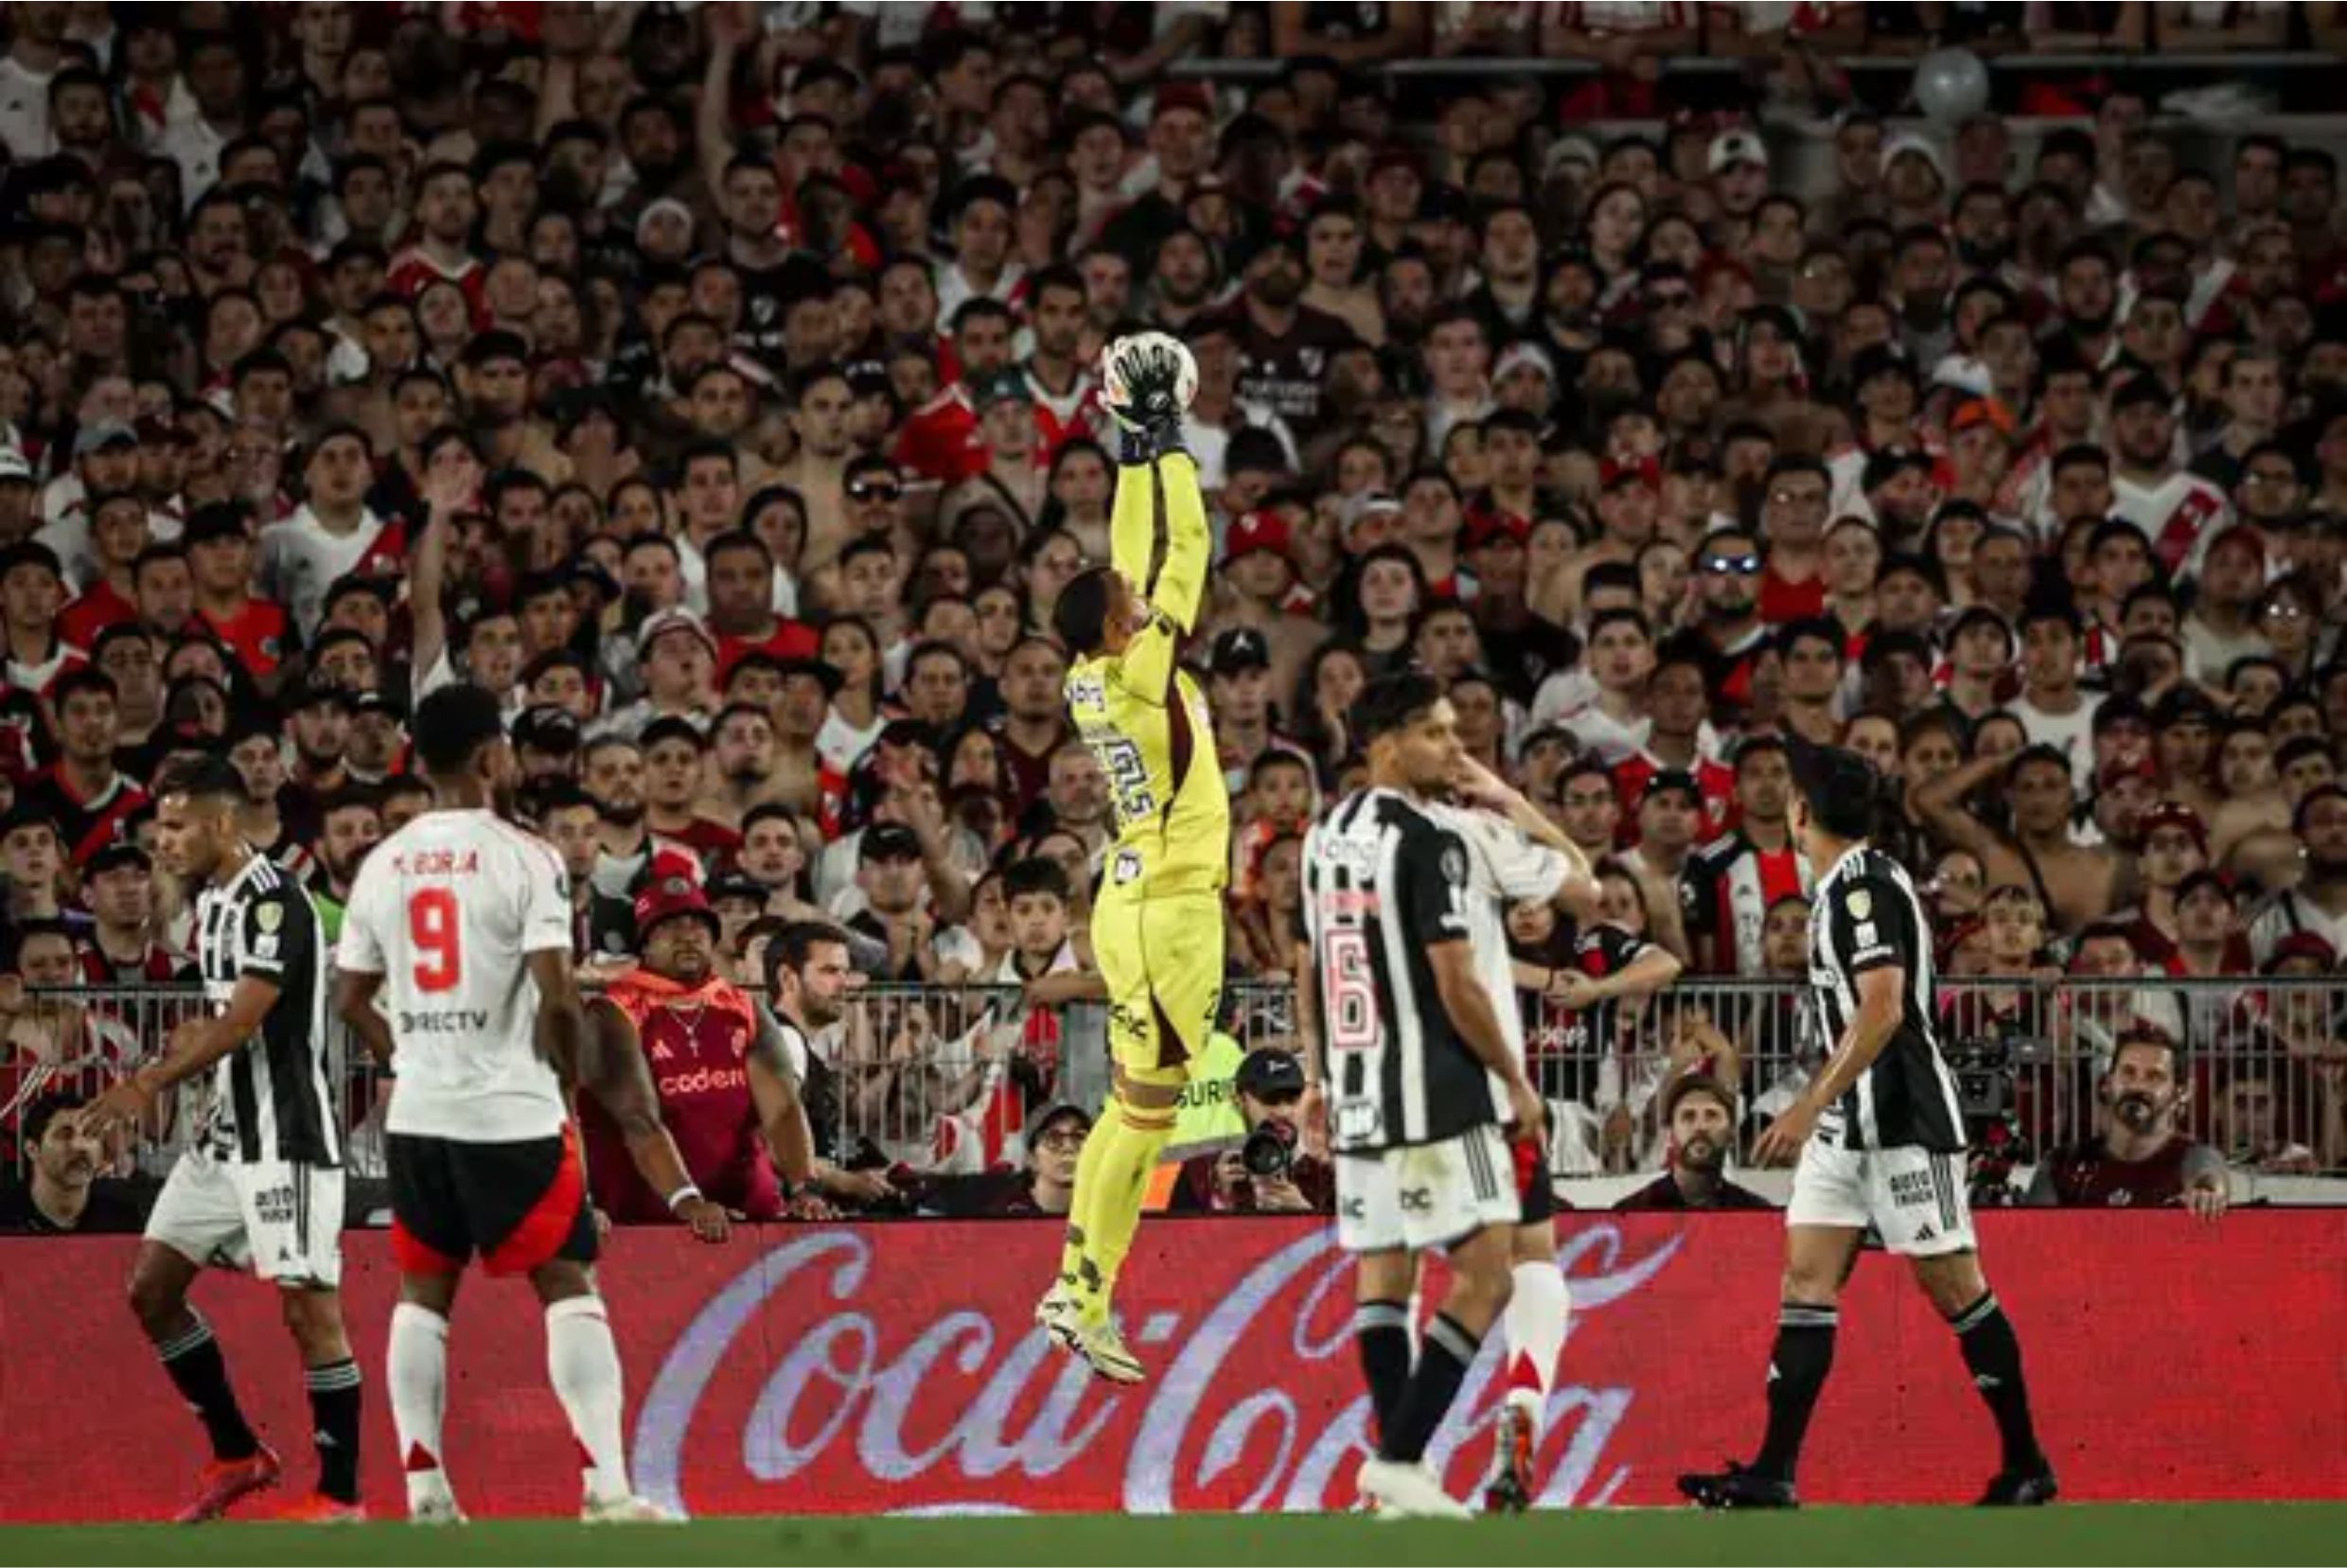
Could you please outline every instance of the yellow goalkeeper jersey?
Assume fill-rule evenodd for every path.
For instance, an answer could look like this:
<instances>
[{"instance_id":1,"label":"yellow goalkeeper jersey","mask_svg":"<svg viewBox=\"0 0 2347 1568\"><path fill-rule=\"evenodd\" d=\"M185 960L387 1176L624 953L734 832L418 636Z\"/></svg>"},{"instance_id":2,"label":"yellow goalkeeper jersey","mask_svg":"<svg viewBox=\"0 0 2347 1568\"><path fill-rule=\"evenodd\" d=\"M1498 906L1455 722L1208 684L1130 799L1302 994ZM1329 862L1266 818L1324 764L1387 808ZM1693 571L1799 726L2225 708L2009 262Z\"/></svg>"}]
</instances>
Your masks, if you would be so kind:
<instances>
[{"instance_id":1,"label":"yellow goalkeeper jersey","mask_svg":"<svg viewBox=\"0 0 2347 1568\"><path fill-rule=\"evenodd\" d=\"M1182 637L1196 624L1210 554L1209 531L1193 463L1177 452L1156 465L1166 501L1167 535L1163 563L1152 577L1156 514L1150 467L1121 468L1112 522L1112 563L1132 583L1143 586L1153 617L1121 652L1079 659L1067 676L1065 690L1072 721L1105 773L1118 831L1103 866L1103 897L1221 890L1228 880L1230 808L1204 693L1177 661Z\"/></svg>"}]
</instances>

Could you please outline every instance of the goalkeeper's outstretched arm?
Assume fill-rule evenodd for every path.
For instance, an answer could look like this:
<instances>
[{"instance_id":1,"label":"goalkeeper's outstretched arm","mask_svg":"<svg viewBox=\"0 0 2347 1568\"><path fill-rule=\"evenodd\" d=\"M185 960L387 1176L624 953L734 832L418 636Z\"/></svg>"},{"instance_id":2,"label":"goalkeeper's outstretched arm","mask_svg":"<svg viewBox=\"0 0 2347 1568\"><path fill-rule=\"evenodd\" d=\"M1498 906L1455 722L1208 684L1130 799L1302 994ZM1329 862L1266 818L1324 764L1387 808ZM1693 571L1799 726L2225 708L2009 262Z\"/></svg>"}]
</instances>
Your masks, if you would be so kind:
<instances>
[{"instance_id":1,"label":"goalkeeper's outstretched arm","mask_svg":"<svg viewBox=\"0 0 2347 1568\"><path fill-rule=\"evenodd\" d=\"M1186 633L1193 630L1202 603L1210 554L1210 531L1195 462L1187 452L1177 450L1161 456L1156 466L1167 518L1166 547L1163 563L1148 595L1152 607Z\"/></svg>"}]
</instances>

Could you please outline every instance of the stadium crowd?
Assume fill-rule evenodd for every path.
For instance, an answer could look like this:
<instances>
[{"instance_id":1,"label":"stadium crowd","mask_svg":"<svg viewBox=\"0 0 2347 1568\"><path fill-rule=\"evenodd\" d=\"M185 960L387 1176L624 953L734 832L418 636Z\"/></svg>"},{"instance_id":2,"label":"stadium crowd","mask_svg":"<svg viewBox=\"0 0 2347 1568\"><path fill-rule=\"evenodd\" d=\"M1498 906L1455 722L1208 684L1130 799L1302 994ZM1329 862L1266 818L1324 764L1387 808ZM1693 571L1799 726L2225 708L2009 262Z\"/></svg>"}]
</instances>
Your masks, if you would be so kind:
<instances>
[{"instance_id":1,"label":"stadium crowd","mask_svg":"<svg viewBox=\"0 0 2347 1568\"><path fill-rule=\"evenodd\" d=\"M1417 661L1447 678L1466 741L1602 862L1606 924L1583 931L1526 907L1509 923L1563 1172L1650 1170L1753 1121L1797 1058L1777 997L1700 1000L1705 977L1806 978L1806 872L1788 844L1788 735L1851 746L1895 783L1882 826L1932 902L1961 1033L2102 1038L2098 1059L2009 1070L2077 1078L2076 1137L2121 1034L2159 1034L2195 1134L2270 1172L2347 1167L2347 1048L2329 995L2162 992L2163 977L2329 977L2347 951L2347 244L2332 152L2253 132L2197 164L2125 82L2030 84L2028 108L2073 115L2023 148L1997 112L1922 126L1861 96L1833 55L1936 45L2218 49L2332 42L2333 8L2154 6L1524 5L117 7L11 2L1 70L0 843L13 1163L102 1166L64 1127L74 1065L151 1046L98 1002L35 1001L25 988L168 982L184 973L188 898L153 862L147 783L177 752L222 751L250 785L249 833L334 911L368 849L430 801L404 767L403 714L436 685L470 679L505 697L528 783L519 810L566 858L589 971L625 970L654 918L706 922L726 972L795 1024L824 1164L818 1206L1059 1212L1086 1116L1062 1083L1068 1006L1098 998L1085 927L1112 784L1066 722L1053 597L1105 549L1116 466L1092 367L1111 336L1146 325L1179 334L1200 371L1186 434L1216 512L1217 567L1195 653L1236 817L1229 894L1235 1031L1284 1043L1304 826L1358 776L1346 709L1366 678ZM1326 1172L1256 1176L1223 1153L1181 1171L1171 1202L1209 1209L1324 1206ZM1424 109L1375 67L1424 55L1571 57L1594 72L1453 79ZM1298 1084L1234 1047L1233 1125L1293 1117ZM1831 181L1795 190L1766 132L1793 117L1827 121ZM1641 1010L1607 987L1649 945L1685 963L1684 999ZM1699 49L1745 61L1685 108L1660 62ZM1192 55L1276 62L1244 80L1169 75ZM932 1010L894 982L992 987L984 1003ZM2131 984L2061 999L2063 976Z\"/></svg>"}]
</instances>

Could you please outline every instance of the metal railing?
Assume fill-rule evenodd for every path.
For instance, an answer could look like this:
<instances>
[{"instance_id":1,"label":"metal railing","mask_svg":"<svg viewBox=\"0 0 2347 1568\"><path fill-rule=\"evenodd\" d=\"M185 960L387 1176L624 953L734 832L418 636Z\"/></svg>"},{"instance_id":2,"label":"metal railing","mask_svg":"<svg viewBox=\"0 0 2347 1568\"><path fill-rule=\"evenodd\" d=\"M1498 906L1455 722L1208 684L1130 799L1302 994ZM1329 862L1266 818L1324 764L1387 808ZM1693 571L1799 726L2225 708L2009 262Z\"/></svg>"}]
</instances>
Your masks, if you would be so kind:
<instances>
[{"instance_id":1,"label":"metal railing","mask_svg":"<svg viewBox=\"0 0 2347 1568\"><path fill-rule=\"evenodd\" d=\"M2181 1045L2181 1128L2248 1167L2290 1174L2347 1171L2347 983L2334 978L2206 981L2132 980L1960 980L1939 987L1935 1019L1976 1149L2016 1170L2094 1134L2102 1108L2098 1086L2121 1033L2150 1029ZM1031 1110L1059 1098L1096 1107L1107 1082L1101 1012L1093 1006L1026 1010L1012 992L888 986L863 992L831 1050L838 1085L833 1146L842 1154L951 1174L1017 1154L1011 1140ZM1534 1082L1552 1107L1551 1170L1561 1178L1658 1170L1665 1154L1662 1095L1676 1074L1700 1068L1736 1086L1742 1146L1806 1088L1824 1053L1804 979L1701 978L1581 1015L1530 994L1517 995ZM1294 999L1284 985L1237 984L1226 996L1226 1026L1245 1048L1294 1043Z\"/></svg>"},{"instance_id":2,"label":"metal railing","mask_svg":"<svg viewBox=\"0 0 2347 1568\"><path fill-rule=\"evenodd\" d=\"M2122 1032L2153 1029L2182 1045L2180 1126L2245 1168L2281 1173L2347 1172L2347 979L2333 978L2185 981L2158 977L2119 980L1960 980L1939 987L1935 1017L1976 1146L2019 1168L2093 1134L2101 1117L2100 1081ZM855 993L847 1018L816 1043L821 1062L809 1098L821 1144L842 1163L883 1164L938 1175L975 1172L1018 1156L1025 1119L1053 1100L1097 1108L1109 1084L1103 1009L1097 1003L1030 1007L1015 988L873 985ZM1551 1169L1561 1179L1655 1170L1665 1154L1659 1102L1674 1074L1700 1067L1738 1087L1739 1142L1748 1140L1808 1084L1824 1050L1801 978L1697 978L1579 1015L1531 994L1517 994L1534 1080L1552 1108ZM9 1057L0 1069L0 1155L21 1175L24 1114L44 1094L94 1094L161 1048L177 1023L205 1011L199 987L144 986L29 993L6 1028ZM337 1024L327 1049L344 1094L350 1169L361 1179L382 1174L380 1124L390 1084ZM1244 1048L1294 1045L1295 999L1286 985L1240 982L1226 994L1225 1027ZM118 1152L115 1173L160 1176L196 1130L209 1084L189 1083L167 1105L159 1139Z\"/></svg>"}]
</instances>

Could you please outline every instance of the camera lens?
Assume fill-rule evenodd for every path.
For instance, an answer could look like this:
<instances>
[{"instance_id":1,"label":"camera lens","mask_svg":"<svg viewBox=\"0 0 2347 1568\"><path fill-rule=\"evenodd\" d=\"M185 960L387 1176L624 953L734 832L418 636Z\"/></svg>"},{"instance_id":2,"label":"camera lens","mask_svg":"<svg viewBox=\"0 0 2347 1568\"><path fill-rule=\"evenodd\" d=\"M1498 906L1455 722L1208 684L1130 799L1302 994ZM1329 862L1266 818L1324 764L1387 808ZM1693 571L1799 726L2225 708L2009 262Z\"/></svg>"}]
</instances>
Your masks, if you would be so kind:
<instances>
[{"instance_id":1,"label":"camera lens","mask_svg":"<svg viewBox=\"0 0 2347 1568\"><path fill-rule=\"evenodd\" d=\"M1242 1163L1251 1176L1265 1178L1284 1175L1292 1164L1296 1134L1295 1129L1285 1121L1273 1119L1264 1121L1247 1134L1241 1152Z\"/></svg>"}]
</instances>

